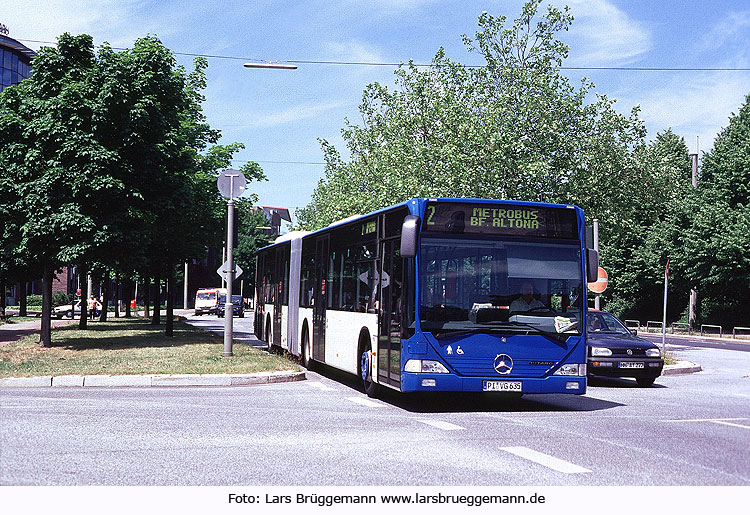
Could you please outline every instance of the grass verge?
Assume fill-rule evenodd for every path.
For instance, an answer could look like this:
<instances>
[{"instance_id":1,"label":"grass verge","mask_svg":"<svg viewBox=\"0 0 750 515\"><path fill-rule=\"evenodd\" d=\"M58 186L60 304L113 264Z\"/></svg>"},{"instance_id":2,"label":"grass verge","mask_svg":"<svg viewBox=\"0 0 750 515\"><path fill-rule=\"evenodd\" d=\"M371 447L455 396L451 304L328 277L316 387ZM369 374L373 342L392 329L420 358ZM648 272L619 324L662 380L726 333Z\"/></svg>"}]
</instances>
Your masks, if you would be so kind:
<instances>
[{"instance_id":1,"label":"grass verge","mask_svg":"<svg viewBox=\"0 0 750 515\"><path fill-rule=\"evenodd\" d=\"M146 374L193 374L252 373L265 371L300 370L298 366L284 356L267 353L244 344L234 344L232 357L223 357L223 337L195 328L184 322L175 321L174 338L164 336L164 326L152 326L147 319L112 319L104 323L92 322L87 330L81 330L75 325L52 330L52 347L44 348L39 345L39 335L35 334L0 347L0 377L24 377L41 375Z\"/></svg>"}]
</instances>

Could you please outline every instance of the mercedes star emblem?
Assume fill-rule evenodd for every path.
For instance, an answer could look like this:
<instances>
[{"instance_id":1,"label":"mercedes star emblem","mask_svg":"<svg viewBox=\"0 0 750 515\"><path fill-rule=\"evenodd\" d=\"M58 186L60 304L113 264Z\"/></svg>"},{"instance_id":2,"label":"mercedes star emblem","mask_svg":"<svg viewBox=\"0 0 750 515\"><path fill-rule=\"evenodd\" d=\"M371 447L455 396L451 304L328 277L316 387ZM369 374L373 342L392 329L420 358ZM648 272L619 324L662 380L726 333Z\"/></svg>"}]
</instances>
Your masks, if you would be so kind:
<instances>
[{"instance_id":1,"label":"mercedes star emblem","mask_svg":"<svg viewBox=\"0 0 750 515\"><path fill-rule=\"evenodd\" d=\"M509 355L505 354L498 354L495 359L493 363L494 367L498 374L505 375L509 375L513 367L513 360Z\"/></svg>"}]
</instances>

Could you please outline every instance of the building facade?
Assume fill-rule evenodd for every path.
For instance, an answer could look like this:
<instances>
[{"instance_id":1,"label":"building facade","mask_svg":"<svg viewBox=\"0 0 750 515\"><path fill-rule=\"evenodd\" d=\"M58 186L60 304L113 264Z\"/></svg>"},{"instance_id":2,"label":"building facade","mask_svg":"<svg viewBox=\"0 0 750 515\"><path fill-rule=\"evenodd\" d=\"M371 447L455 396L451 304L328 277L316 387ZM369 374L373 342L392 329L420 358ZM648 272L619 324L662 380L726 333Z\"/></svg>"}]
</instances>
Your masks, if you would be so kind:
<instances>
[{"instance_id":1,"label":"building facade","mask_svg":"<svg viewBox=\"0 0 750 515\"><path fill-rule=\"evenodd\" d=\"M35 52L24 45L8 36L8 30L4 25L0 24L0 91L11 85L17 84L29 76L31 69L31 63L36 54Z\"/></svg>"}]
</instances>

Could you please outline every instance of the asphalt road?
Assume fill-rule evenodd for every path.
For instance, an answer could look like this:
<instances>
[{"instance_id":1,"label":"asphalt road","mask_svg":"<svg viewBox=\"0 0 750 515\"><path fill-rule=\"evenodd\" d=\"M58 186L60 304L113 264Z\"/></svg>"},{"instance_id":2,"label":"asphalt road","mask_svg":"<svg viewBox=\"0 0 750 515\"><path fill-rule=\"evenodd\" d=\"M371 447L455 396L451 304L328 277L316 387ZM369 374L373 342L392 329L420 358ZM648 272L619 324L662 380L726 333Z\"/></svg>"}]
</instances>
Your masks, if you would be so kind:
<instances>
[{"instance_id":1,"label":"asphalt road","mask_svg":"<svg viewBox=\"0 0 750 515\"><path fill-rule=\"evenodd\" d=\"M308 373L308 381L260 386L223 388L0 388L0 484L5 485L600 485L750 485L750 451L747 444L750 427L750 353L722 349L692 348L681 351L704 367L703 373L661 377L654 388L640 389L630 380L592 381L585 396L529 395L510 401L479 395L419 396L388 394L375 402L360 392L354 379L327 368Z\"/></svg>"}]
</instances>

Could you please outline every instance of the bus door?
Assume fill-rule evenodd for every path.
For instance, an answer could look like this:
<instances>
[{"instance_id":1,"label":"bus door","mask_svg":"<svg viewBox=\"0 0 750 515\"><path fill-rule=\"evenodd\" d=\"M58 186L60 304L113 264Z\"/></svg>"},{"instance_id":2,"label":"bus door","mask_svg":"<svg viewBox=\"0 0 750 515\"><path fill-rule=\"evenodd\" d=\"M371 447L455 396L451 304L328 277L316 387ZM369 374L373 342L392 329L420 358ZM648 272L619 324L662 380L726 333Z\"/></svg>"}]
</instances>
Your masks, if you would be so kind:
<instances>
[{"instance_id":1,"label":"bus door","mask_svg":"<svg viewBox=\"0 0 750 515\"><path fill-rule=\"evenodd\" d=\"M379 293L378 297L380 304L378 308L379 317L378 360L378 374L379 382L396 386L400 386L401 356L401 297L403 282L403 261L400 255L400 240L390 240L381 242L381 255L379 275Z\"/></svg>"},{"instance_id":2,"label":"bus door","mask_svg":"<svg viewBox=\"0 0 750 515\"><path fill-rule=\"evenodd\" d=\"M329 247L330 235L323 235L316 242L315 267L315 279L313 315L313 359L321 363L325 363L325 352L326 308L328 300L327 284L329 269Z\"/></svg>"},{"instance_id":3,"label":"bus door","mask_svg":"<svg viewBox=\"0 0 750 515\"><path fill-rule=\"evenodd\" d=\"M282 307L284 303L284 293L285 285L284 280L288 263L288 258L285 246L276 249L275 264L276 268L274 276L274 284L271 286L275 289L272 328L272 338L274 347L280 347L282 342Z\"/></svg>"}]
</instances>

